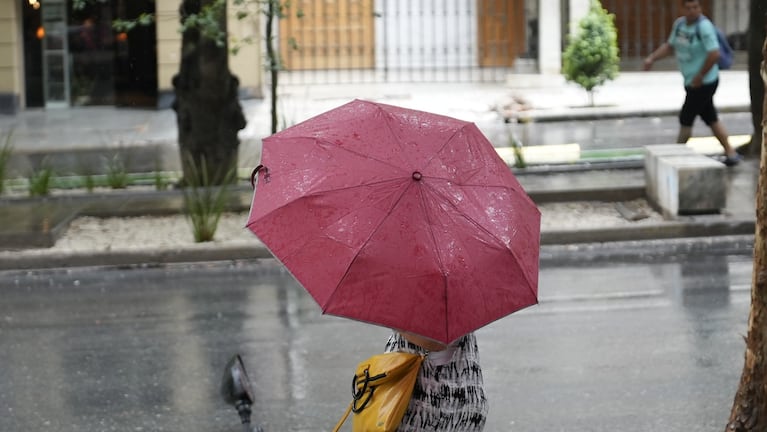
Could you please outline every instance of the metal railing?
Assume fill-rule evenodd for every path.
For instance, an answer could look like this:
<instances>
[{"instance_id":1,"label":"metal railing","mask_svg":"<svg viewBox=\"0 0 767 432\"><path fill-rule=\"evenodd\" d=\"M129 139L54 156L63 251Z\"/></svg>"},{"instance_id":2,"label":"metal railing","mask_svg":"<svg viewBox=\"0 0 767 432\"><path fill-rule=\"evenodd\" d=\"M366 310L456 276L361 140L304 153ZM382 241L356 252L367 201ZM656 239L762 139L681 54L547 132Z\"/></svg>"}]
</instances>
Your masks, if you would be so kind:
<instances>
[{"instance_id":1,"label":"metal railing","mask_svg":"<svg viewBox=\"0 0 767 432\"><path fill-rule=\"evenodd\" d=\"M281 54L285 70L281 77L284 83L394 82L470 82L503 81L519 57L518 68L531 62L523 60L537 49L531 45L537 33L530 11L535 11L538 0L338 0L329 2L295 1L295 9L301 8L301 18L289 13L280 20Z\"/></svg>"}]
</instances>

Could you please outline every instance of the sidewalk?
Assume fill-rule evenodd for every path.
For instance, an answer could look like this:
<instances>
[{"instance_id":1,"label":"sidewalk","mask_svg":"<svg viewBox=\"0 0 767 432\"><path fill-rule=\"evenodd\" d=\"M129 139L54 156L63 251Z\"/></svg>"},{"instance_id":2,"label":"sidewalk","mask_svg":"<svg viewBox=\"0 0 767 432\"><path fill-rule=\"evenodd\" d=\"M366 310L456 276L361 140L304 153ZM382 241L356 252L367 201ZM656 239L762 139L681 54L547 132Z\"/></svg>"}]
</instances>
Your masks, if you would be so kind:
<instances>
[{"instance_id":1,"label":"sidewalk","mask_svg":"<svg viewBox=\"0 0 767 432\"><path fill-rule=\"evenodd\" d=\"M475 122L492 139L504 125L498 109L516 97L531 102L530 109L518 112L520 121L546 121L558 118L588 119L610 116L653 115L676 111L683 96L679 74L670 72L626 73L600 90L596 97L597 107L583 107L588 98L583 90L556 77L517 75L502 84L410 84L285 87L281 97L282 113L291 125L355 98L368 99L451 116ZM165 167L177 158L175 113L170 110L132 110L106 107L62 110L30 110L15 116L0 116L0 133L12 129L14 148L19 154L36 155L55 153L72 166L86 153L116 150L126 147L148 149L144 162L151 172L160 157ZM721 215L691 216L655 224L644 224L630 229L610 227L586 230L551 230L542 233L542 260L572 253L574 244L585 245L604 242L627 242L692 237L708 243L711 236L730 239L741 248L748 248L754 231L754 199L758 177L758 161L750 160L728 171L728 206ZM520 181L536 202L594 200L619 201L643 196L644 180L640 161L633 161L626 170L606 170L584 163L572 165L561 171L544 166L516 172ZM268 252L259 245L205 244L186 248L153 251L151 247L124 253L97 252L68 254L37 249L10 253L0 251L0 269L12 269L66 266L113 265L269 257ZM256 166L261 138L268 136L268 100L250 100L242 102L249 121L242 133L240 166ZM749 105L748 75L743 71L726 71L717 94L717 103L722 111L747 110ZM178 197L169 199L158 193L142 202L124 200L118 204L95 196L103 208L144 209L147 213L178 210ZM6 227L6 239L22 234L7 231L10 222L26 218L8 210L14 199L0 198L0 203L5 209L0 225ZM61 215L61 220L65 227L74 215ZM647 254L647 250L635 248L637 254ZM652 248L662 249L657 242ZM620 256L621 249L613 249Z\"/></svg>"},{"instance_id":2,"label":"sidewalk","mask_svg":"<svg viewBox=\"0 0 767 432\"><path fill-rule=\"evenodd\" d=\"M587 106L587 93L577 85L565 82L561 75L510 75L507 83L413 83L288 86L282 87L279 100L281 121L292 125L357 98L367 99L450 116L475 123L497 147L508 146L508 131L503 121L505 108L515 100L525 100L526 110L515 112L516 120L541 122L568 119L584 119L656 115L675 115L684 97L680 74L673 72L625 72L596 91L595 107ZM155 170L158 162L168 169L177 169L179 164L175 112L169 109L156 110L103 107L83 107L59 110L30 109L13 116L0 115L0 133L12 131L14 147L18 154L41 158L45 155L72 171L78 169L74 155L84 158L88 153L131 149L132 163L138 169ZM270 134L269 99L242 101L248 124L240 133L240 166L255 166L259 158L260 140ZM721 111L748 111L750 106L747 71L724 71L715 99ZM12 165L21 168L30 162L18 157Z\"/></svg>"}]
</instances>

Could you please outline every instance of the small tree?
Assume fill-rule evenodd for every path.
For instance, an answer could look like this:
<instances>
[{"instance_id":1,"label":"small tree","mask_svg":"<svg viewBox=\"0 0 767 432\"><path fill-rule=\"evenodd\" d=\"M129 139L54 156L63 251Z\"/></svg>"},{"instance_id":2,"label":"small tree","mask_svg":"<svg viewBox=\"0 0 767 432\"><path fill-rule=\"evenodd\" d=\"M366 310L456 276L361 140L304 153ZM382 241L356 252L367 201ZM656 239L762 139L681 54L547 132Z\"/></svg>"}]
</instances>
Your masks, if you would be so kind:
<instances>
[{"instance_id":1,"label":"small tree","mask_svg":"<svg viewBox=\"0 0 767 432\"><path fill-rule=\"evenodd\" d=\"M563 56L563 73L567 81L575 82L586 90L589 95L590 105L594 105L593 89L617 76L619 69L619 52L617 44L617 31L614 24L614 15L607 12L602 6L599 0L592 0L589 12L579 23L579 30L569 41Z\"/></svg>"}]
</instances>

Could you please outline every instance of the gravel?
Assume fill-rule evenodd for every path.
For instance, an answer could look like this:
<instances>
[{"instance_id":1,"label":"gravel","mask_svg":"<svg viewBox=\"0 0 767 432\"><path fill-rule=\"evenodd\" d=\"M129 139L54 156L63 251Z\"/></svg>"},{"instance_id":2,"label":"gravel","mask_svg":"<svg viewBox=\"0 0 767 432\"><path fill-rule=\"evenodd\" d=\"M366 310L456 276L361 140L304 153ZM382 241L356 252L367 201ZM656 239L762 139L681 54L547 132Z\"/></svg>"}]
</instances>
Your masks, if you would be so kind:
<instances>
[{"instance_id":1,"label":"gravel","mask_svg":"<svg viewBox=\"0 0 767 432\"><path fill-rule=\"evenodd\" d=\"M124 218L108 218L82 217L76 218L51 250L62 251L132 250L147 248L161 248L190 247L195 244L189 219L182 215L173 216L148 216ZM538 206L542 214L541 231L569 230L577 230L656 223L663 220L662 216L653 210L646 200L640 199L621 204L630 209L639 220L632 221L622 215L615 203L597 202L563 202L542 204ZM213 243L224 244L251 244L259 240L245 227L247 212L222 214Z\"/></svg>"}]
</instances>

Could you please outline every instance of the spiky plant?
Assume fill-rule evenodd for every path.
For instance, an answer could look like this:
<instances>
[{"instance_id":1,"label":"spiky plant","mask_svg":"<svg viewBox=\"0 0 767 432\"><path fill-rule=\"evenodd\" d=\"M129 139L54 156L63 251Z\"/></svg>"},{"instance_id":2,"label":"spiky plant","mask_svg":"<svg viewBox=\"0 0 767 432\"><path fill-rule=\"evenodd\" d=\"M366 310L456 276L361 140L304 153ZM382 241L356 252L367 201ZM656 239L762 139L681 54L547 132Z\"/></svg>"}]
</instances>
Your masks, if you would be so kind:
<instances>
[{"instance_id":1,"label":"spiky plant","mask_svg":"<svg viewBox=\"0 0 767 432\"><path fill-rule=\"evenodd\" d=\"M5 181L8 175L7 170L8 164L12 155L13 151L12 139L12 131L10 131L5 134L3 146L0 149L0 195L4 194L5 186Z\"/></svg>"},{"instance_id":2,"label":"spiky plant","mask_svg":"<svg viewBox=\"0 0 767 432\"><path fill-rule=\"evenodd\" d=\"M106 172L106 180L108 185L113 189L124 189L130 184L130 178L128 174L127 164L123 157L119 153L115 153L112 157L105 160Z\"/></svg>"},{"instance_id":3,"label":"spiky plant","mask_svg":"<svg viewBox=\"0 0 767 432\"><path fill-rule=\"evenodd\" d=\"M210 177L209 171L204 158L201 159L200 166L191 161L192 156L188 155L190 160L188 165L191 169L191 176L187 176L187 183L183 189L185 212L191 223L195 242L207 242L213 240L221 215L225 209L230 195L230 188L236 179L236 169L231 168L222 174L216 174L215 178L224 178L220 185L215 185Z\"/></svg>"},{"instance_id":4,"label":"spiky plant","mask_svg":"<svg viewBox=\"0 0 767 432\"><path fill-rule=\"evenodd\" d=\"M54 170L47 160L43 160L40 165L32 170L28 178L28 189L30 197L40 197L49 195L54 174Z\"/></svg>"}]
</instances>

